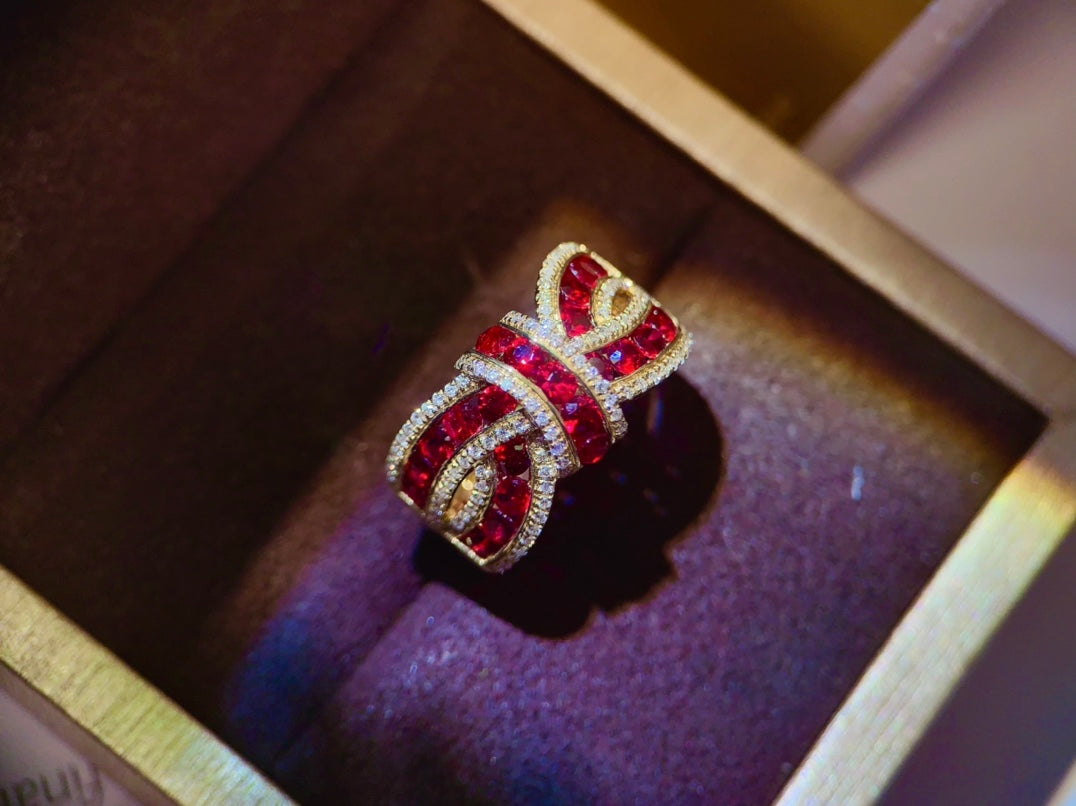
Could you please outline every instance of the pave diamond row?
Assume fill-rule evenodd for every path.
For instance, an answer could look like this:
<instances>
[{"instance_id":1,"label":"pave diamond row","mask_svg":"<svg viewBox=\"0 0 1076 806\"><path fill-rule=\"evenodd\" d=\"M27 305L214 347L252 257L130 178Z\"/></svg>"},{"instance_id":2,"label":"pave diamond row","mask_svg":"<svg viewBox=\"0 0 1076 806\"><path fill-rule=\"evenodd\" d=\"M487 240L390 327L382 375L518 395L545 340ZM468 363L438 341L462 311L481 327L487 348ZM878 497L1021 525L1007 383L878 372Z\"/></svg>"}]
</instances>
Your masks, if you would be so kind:
<instances>
[{"instance_id":1,"label":"pave diamond row","mask_svg":"<svg viewBox=\"0 0 1076 806\"><path fill-rule=\"evenodd\" d=\"M491 499L495 477L494 463L488 457L480 462L474 470L475 476L475 483L471 492L471 496L458 514L449 521L448 526L451 536L456 537L467 531L480 521Z\"/></svg>"},{"instance_id":2,"label":"pave diamond row","mask_svg":"<svg viewBox=\"0 0 1076 806\"><path fill-rule=\"evenodd\" d=\"M428 400L415 410L399 431L391 444L386 461L386 471L389 481L395 484L399 479L405 461L421 435L429 424L452 405L478 390L481 385L468 375L460 373Z\"/></svg>"}]
</instances>

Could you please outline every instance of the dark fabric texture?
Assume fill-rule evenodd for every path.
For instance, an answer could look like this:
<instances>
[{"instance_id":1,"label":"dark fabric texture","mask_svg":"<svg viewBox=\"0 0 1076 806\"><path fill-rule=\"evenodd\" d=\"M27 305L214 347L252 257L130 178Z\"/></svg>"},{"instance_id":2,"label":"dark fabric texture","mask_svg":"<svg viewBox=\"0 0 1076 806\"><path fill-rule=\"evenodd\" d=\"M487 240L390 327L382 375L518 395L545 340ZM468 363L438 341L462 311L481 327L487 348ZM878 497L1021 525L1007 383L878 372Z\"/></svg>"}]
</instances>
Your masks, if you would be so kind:
<instances>
[{"instance_id":1,"label":"dark fabric texture","mask_svg":"<svg viewBox=\"0 0 1076 806\"><path fill-rule=\"evenodd\" d=\"M0 561L292 792L310 803L432 801L762 803L773 797L949 548L1041 426L1039 416L768 217L711 178L477 2L355 4L316 15L232 5L217 29L207 5L115 2L98 18L75 4L22 11L19 46L4 64L5 138L0 144L0 249L11 246L0 352L7 446L0 457ZM585 240L650 289L696 333L696 352L682 373L630 410L631 434L601 463L562 483L551 522L531 556L503 578L476 573L394 499L381 474L387 444L410 411L452 374L451 362L508 309L531 311L537 267L548 248L566 239ZM89 147L80 132L99 131L96 158L73 163L64 187L33 183L24 150L43 120L53 121L40 164ZM115 90L150 80L143 64L160 64L153 102ZM146 21L154 35L138 62L129 32ZM12 66L42 64L54 53L55 71L21 78ZM159 130L179 125L170 163Z\"/></svg>"},{"instance_id":2,"label":"dark fabric texture","mask_svg":"<svg viewBox=\"0 0 1076 806\"><path fill-rule=\"evenodd\" d=\"M62 382L136 304L259 161L263 159L352 52L371 37L396 5L390 0L323 1L315 13L300 3L164 2L49 0L0 11L0 323L0 447L62 391Z\"/></svg>"}]
</instances>

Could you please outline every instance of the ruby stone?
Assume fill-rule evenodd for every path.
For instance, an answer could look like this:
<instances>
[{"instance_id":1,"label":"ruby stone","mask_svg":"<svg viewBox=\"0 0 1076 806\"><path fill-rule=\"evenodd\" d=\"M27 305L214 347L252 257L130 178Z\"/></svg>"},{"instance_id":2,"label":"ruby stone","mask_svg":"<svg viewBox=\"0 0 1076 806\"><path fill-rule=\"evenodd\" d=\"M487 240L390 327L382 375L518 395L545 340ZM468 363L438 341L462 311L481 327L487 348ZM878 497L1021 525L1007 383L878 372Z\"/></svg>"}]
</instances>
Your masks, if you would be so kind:
<instances>
[{"instance_id":1,"label":"ruby stone","mask_svg":"<svg viewBox=\"0 0 1076 806\"><path fill-rule=\"evenodd\" d=\"M494 456L504 475L517 476L527 471L531 465L524 438L520 437L498 446L494 449Z\"/></svg>"},{"instance_id":2,"label":"ruby stone","mask_svg":"<svg viewBox=\"0 0 1076 806\"><path fill-rule=\"evenodd\" d=\"M677 326L672 319L664 310L659 307L652 307L647 319L644 324L647 326L659 331L666 343L672 343L676 337L678 332Z\"/></svg>"},{"instance_id":3,"label":"ruby stone","mask_svg":"<svg viewBox=\"0 0 1076 806\"><path fill-rule=\"evenodd\" d=\"M552 366L548 367L543 380L539 381L539 385L550 401L555 405L559 406L565 404L575 396L579 388L579 383L574 375L557 362L551 362Z\"/></svg>"},{"instance_id":4,"label":"ruby stone","mask_svg":"<svg viewBox=\"0 0 1076 806\"><path fill-rule=\"evenodd\" d=\"M428 498L432 483L441 467L453 453L458 444L445 427L443 415L431 423L419 438L412 450L405 465L401 479L401 488L417 506L424 507Z\"/></svg>"},{"instance_id":5,"label":"ruby stone","mask_svg":"<svg viewBox=\"0 0 1076 806\"><path fill-rule=\"evenodd\" d=\"M604 424L604 417L596 401L582 390L576 376L544 349L528 341L515 347L503 360L540 388L547 398L557 409L583 463L588 465L599 460L609 448L610 440ZM643 359L637 347L631 345L632 355L642 363Z\"/></svg>"},{"instance_id":6,"label":"ruby stone","mask_svg":"<svg viewBox=\"0 0 1076 806\"><path fill-rule=\"evenodd\" d=\"M452 454L454 450L454 444L451 438L445 430L440 418L427 428L418 441L414 449L431 468L439 468Z\"/></svg>"},{"instance_id":7,"label":"ruby stone","mask_svg":"<svg viewBox=\"0 0 1076 806\"><path fill-rule=\"evenodd\" d=\"M492 499L491 505L503 514L509 521L517 526L521 525L531 501L530 487L528 482L516 476L504 478L499 482Z\"/></svg>"},{"instance_id":8,"label":"ruby stone","mask_svg":"<svg viewBox=\"0 0 1076 806\"><path fill-rule=\"evenodd\" d=\"M588 304L586 308L582 309L567 308L562 306L561 311L561 318L564 325L567 337L574 338L584 334L593 328L593 323L590 317Z\"/></svg>"},{"instance_id":9,"label":"ruby stone","mask_svg":"<svg viewBox=\"0 0 1076 806\"><path fill-rule=\"evenodd\" d=\"M458 402L448 409L442 418L441 425L457 446L465 442L476 434L484 424L484 420L480 407L480 399L478 394L474 394Z\"/></svg>"},{"instance_id":10,"label":"ruby stone","mask_svg":"<svg viewBox=\"0 0 1076 806\"><path fill-rule=\"evenodd\" d=\"M479 557L486 558L495 554L510 541L515 532L511 523L497 510L490 508L486 513L480 525L465 537L471 544L472 549Z\"/></svg>"},{"instance_id":11,"label":"ruby stone","mask_svg":"<svg viewBox=\"0 0 1076 806\"><path fill-rule=\"evenodd\" d=\"M593 289L601 279L607 276L607 271L593 258L588 255L577 255L570 260L565 269L565 277L570 276L589 289Z\"/></svg>"},{"instance_id":12,"label":"ruby stone","mask_svg":"<svg viewBox=\"0 0 1076 806\"><path fill-rule=\"evenodd\" d=\"M501 324L497 324L484 331L476 341L476 349L479 353L498 360L517 346L526 342L526 338Z\"/></svg>"},{"instance_id":13,"label":"ruby stone","mask_svg":"<svg viewBox=\"0 0 1076 806\"><path fill-rule=\"evenodd\" d=\"M660 332L656 330L640 327L632 335L633 340L643 354L650 359L656 358L666 347L667 343Z\"/></svg>"},{"instance_id":14,"label":"ruby stone","mask_svg":"<svg viewBox=\"0 0 1076 806\"><path fill-rule=\"evenodd\" d=\"M588 358L606 380L613 380L635 372L650 360L655 358L674 341L678 333L678 329L670 316L658 306L652 306L643 322L628 336L613 342L589 354Z\"/></svg>"},{"instance_id":15,"label":"ruby stone","mask_svg":"<svg viewBox=\"0 0 1076 806\"><path fill-rule=\"evenodd\" d=\"M492 423L505 416L516 408L518 404L508 393L496 386L490 385L478 393L479 410L486 423Z\"/></svg>"},{"instance_id":16,"label":"ruby stone","mask_svg":"<svg viewBox=\"0 0 1076 806\"><path fill-rule=\"evenodd\" d=\"M603 414L595 402L589 397L579 396L564 408L572 410L570 414L562 414L566 429L572 440L581 464L593 464L600 460L610 448L611 441L605 426Z\"/></svg>"},{"instance_id":17,"label":"ruby stone","mask_svg":"<svg viewBox=\"0 0 1076 806\"><path fill-rule=\"evenodd\" d=\"M639 347L631 337L625 337L609 344L595 352L603 358L615 371L614 377L629 375L641 367L647 362L647 358ZM608 378L603 365L603 374Z\"/></svg>"},{"instance_id":18,"label":"ruby stone","mask_svg":"<svg viewBox=\"0 0 1076 806\"><path fill-rule=\"evenodd\" d=\"M429 488L432 478L432 470L429 466L416 452L412 452L405 466L401 480L401 490L408 495L417 506L424 507L428 498Z\"/></svg>"},{"instance_id":19,"label":"ruby stone","mask_svg":"<svg viewBox=\"0 0 1076 806\"><path fill-rule=\"evenodd\" d=\"M579 255L569 261L562 276L559 296L560 314L569 337L576 337L592 329L593 325L590 315L591 300L593 291L598 282L608 274L591 256Z\"/></svg>"},{"instance_id":20,"label":"ruby stone","mask_svg":"<svg viewBox=\"0 0 1076 806\"><path fill-rule=\"evenodd\" d=\"M490 385L451 406L444 414L431 422L416 442L403 469L400 482L402 491L408 495L417 506L422 507L426 505L433 482L441 468L460 446L476 435L484 426L494 423L515 409L518 404L512 397L498 387ZM530 461L524 450L524 458Z\"/></svg>"},{"instance_id":21,"label":"ruby stone","mask_svg":"<svg viewBox=\"0 0 1076 806\"><path fill-rule=\"evenodd\" d=\"M648 358L654 358L675 340L678 330L672 319L665 311L658 307L652 306L645 320L632 334L633 341Z\"/></svg>"},{"instance_id":22,"label":"ruby stone","mask_svg":"<svg viewBox=\"0 0 1076 806\"><path fill-rule=\"evenodd\" d=\"M525 376L532 380L541 374L541 370L550 360L550 356L541 348L528 340L516 346L503 357L505 362L519 371Z\"/></svg>"},{"instance_id":23,"label":"ruby stone","mask_svg":"<svg viewBox=\"0 0 1076 806\"><path fill-rule=\"evenodd\" d=\"M483 558L491 556L508 544L521 527L531 502L531 494L528 482L513 475L501 479L496 487L489 507L486 512L480 525L470 532L465 538L470 544L474 552Z\"/></svg>"}]
</instances>

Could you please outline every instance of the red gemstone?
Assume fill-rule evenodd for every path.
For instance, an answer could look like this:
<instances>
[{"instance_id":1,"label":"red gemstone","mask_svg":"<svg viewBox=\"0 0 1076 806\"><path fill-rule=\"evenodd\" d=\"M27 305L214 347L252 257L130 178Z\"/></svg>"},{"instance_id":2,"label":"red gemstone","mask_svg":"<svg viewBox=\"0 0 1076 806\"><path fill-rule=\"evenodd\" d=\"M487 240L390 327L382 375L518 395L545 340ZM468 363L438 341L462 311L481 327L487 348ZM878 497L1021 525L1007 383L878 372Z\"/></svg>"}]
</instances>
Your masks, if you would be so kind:
<instances>
[{"instance_id":1,"label":"red gemstone","mask_svg":"<svg viewBox=\"0 0 1076 806\"><path fill-rule=\"evenodd\" d=\"M480 411L478 395L473 395L453 405L442 417L441 425L457 447L478 432L484 422Z\"/></svg>"},{"instance_id":2,"label":"red gemstone","mask_svg":"<svg viewBox=\"0 0 1076 806\"><path fill-rule=\"evenodd\" d=\"M517 438L498 446L494 452L495 458L502 468L504 473L510 476L517 476L527 471L530 466L530 461L524 438Z\"/></svg>"},{"instance_id":3,"label":"red gemstone","mask_svg":"<svg viewBox=\"0 0 1076 806\"><path fill-rule=\"evenodd\" d=\"M513 524L503 513L492 507L487 510L486 514L478 528L471 533L472 550L482 558L491 556L510 541L518 529L518 524Z\"/></svg>"},{"instance_id":4,"label":"red gemstone","mask_svg":"<svg viewBox=\"0 0 1076 806\"><path fill-rule=\"evenodd\" d=\"M653 329L658 331L667 344L672 343L676 337L678 332L678 328L670 316L661 308L653 306L644 324Z\"/></svg>"},{"instance_id":5,"label":"red gemstone","mask_svg":"<svg viewBox=\"0 0 1076 806\"><path fill-rule=\"evenodd\" d=\"M579 281L582 285L592 290L598 281L607 276L607 271L591 257L587 255L579 255L570 260L566 268L565 277L572 277Z\"/></svg>"},{"instance_id":6,"label":"red gemstone","mask_svg":"<svg viewBox=\"0 0 1076 806\"><path fill-rule=\"evenodd\" d=\"M521 525L531 501L531 494L528 482L518 477L509 477L501 480L496 489L492 501L492 506L504 516L508 523L514 525L516 529Z\"/></svg>"},{"instance_id":7,"label":"red gemstone","mask_svg":"<svg viewBox=\"0 0 1076 806\"><path fill-rule=\"evenodd\" d=\"M611 445L611 441L607 433L602 431L575 443L576 451L581 463L585 465L593 464L599 461L607 452Z\"/></svg>"},{"instance_id":8,"label":"red gemstone","mask_svg":"<svg viewBox=\"0 0 1076 806\"><path fill-rule=\"evenodd\" d=\"M589 309L566 308L561 310L561 318L566 330L567 335L572 339L587 332L593 328L593 323L589 314Z\"/></svg>"},{"instance_id":9,"label":"red gemstone","mask_svg":"<svg viewBox=\"0 0 1076 806\"><path fill-rule=\"evenodd\" d=\"M431 468L438 469L453 452L453 442L439 420L431 424L420 438L414 450Z\"/></svg>"},{"instance_id":10,"label":"red gemstone","mask_svg":"<svg viewBox=\"0 0 1076 806\"><path fill-rule=\"evenodd\" d=\"M498 324L489 328L480 335L476 342L476 350L484 355L498 359L502 358L506 353L525 341L524 337L502 325Z\"/></svg>"},{"instance_id":11,"label":"red gemstone","mask_svg":"<svg viewBox=\"0 0 1076 806\"><path fill-rule=\"evenodd\" d=\"M670 344L676 333L676 329L668 315L658 308L652 307L646 319L632 334L633 341L648 358L655 358Z\"/></svg>"},{"instance_id":12,"label":"red gemstone","mask_svg":"<svg viewBox=\"0 0 1076 806\"><path fill-rule=\"evenodd\" d=\"M620 374L616 368L602 355L598 352L588 354L588 362L597 369L603 378L610 381L619 378Z\"/></svg>"},{"instance_id":13,"label":"red gemstone","mask_svg":"<svg viewBox=\"0 0 1076 806\"><path fill-rule=\"evenodd\" d=\"M528 377L537 371L549 361L549 356L544 350L531 342L526 341L513 348L511 352L504 357L505 362L512 366Z\"/></svg>"},{"instance_id":14,"label":"red gemstone","mask_svg":"<svg viewBox=\"0 0 1076 806\"><path fill-rule=\"evenodd\" d=\"M605 428L604 417L594 401L581 396L564 407L565 414L563 418L566 429L570 435L582 464L592 464L602 458L612 443Z\"/></svg>"},{"instance_id":15,"label":"red gemstone","mask_svg":"<svg viewBox=\"0 0 1076 806\"><path fill-rule=\"evenodd\" d=\"M598 351L616 370L619 375L628 375L637 370L646 363L647 358L633 340L626 338L615 341Z\"/></svg>"},{"instance_id":16,"label":"red gemstone","mask_svg":"<svg viewBox=\"0 0 1076 806\"><path fill-rule=\"evenodd\" d=\"M559 406L568 402L576 395L579 386L577 378L558 362L552 362L545 374L539 381L539 385L549 400L554 404Z\"/></svg>"},{"instance_id":17,"label":"red gemstone","mask_svg":"<svg viewBox=\"0 0 1076 806\"><path fill-rule=\"evenodd\" d=\"M540 386L544 385L548 378L559 370L563 370L563 366L560 362L553 358L544 350L538 347L531 349L520 347L513 352L513 359L510 363L525 377Z\"/></svg>"},{"instance_id":18,"label":"red gemstone","mask_svg":"<svg viewBox=\"0 0 1076 806\"><path fill-rule=\"evenodd\" d=\"M510 395L498 387L490 385L478 393L479 409L485 423L491 423L506 415L517 407L517 403Z\"/></svg>"},{"instance_id":19,"label":"red gemstone","mask_svg":"<svg viewBox=\"0 0 1076 806\"><path fill-rule=\"evenodd\" d=\"M559 302L561 309L589 310L591 298L591 291L573 278L566 277L559 294Z\"/></svg>"},{"instance_id":20,"label":"red gemstone","mask_svg":"<svg viewBox=\"0 0 1076 806\"><path fill-rule=\"evenodd\" d=\"M432 470L418 454L412 453L405 467L401 480L401 490L408 495L417 506L424 507L428 498L429 486L432 480Z\"/></svg>"}]
</instances>

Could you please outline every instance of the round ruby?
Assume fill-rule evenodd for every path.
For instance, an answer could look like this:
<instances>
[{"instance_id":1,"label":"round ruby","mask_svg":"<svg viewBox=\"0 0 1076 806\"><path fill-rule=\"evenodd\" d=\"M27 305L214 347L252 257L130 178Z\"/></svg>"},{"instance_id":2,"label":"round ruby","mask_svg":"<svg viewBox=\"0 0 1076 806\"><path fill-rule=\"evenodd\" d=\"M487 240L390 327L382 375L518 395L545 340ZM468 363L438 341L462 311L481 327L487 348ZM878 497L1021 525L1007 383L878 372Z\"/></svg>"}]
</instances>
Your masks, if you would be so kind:
<instances>
[{"instance_id":1,"label":"round ruby","mask_svg":"<svg viewBox=\"0 0 1076 806\"><path fill-rule=\"evenodd\" d=\"M521 335L502 325L498 324L489 328L481 334L476 341L476 350L482 354L494 358L499 359L525 340Z\"/></svg>"},{"instance_id":2,"label":"round ruby","mask_svg":"<svg viewBox=\"0 0 1076 806\"><path fill-rule=\"evenodd\" d=\"M508 393L498 387L490 385L478 393L479 410L485 423L491 423L503 417L516 408L517 403Z\"/></svg>"},{"instance_id":3,"label":"round ruby","mask_svg":"<svg viewBox=\"0 0 1076 806\"><path fill-rule=\"evenodd\" d=\"M572 276L588 289L593 289L597 282L608 275L606 270L591 257L587 255L579 255L570 260L566 268L565 276Z\"/></svg>"},{"instance_id":4,"label":"round ruby","mask_svg":"<svg viewBox=\"0 0 1076 806\"><path fill-rule=\"evenodd\" d=\"M518 477L513 476L502 479L497 486L492 501L492 506L503 515L508 523L514 525L516 529L522 522L531 501L531 494L528 482Z\"/></svg>"},{"instance_id":5,"label":"round ruby","mask_svg":"<svg viewBox=\"0 0 1076 806\"><path fill-rule=\"evenodd\" d=\"M414 449L432 469L438 469L453 452L453 443L440 421L436 421L423 433Z\"/></svg>"},{"instance_id":6,"label":"round ruby","mask_svg":"<svg viewBox=\"0 0 1076 806\"><path fill-rule=\"evenodd\" d=\"M575 376L558 362L551 362L548 370L539 381L539 385L546 396L554 405L563 405L573 398L578 391L579 383Z\"/></svg>"},{"instance_id":7,"label":"round ruby","mask_svg":"<svg viewBox=\"0 0 1076 806\"><path fill-rule=\"evenodd\" d=\"M603 356L616 370L621 375L628 375L634 372L646 363L647 358L633 340L625 338L612 343L599 351Z\"/></svg>"},{"instance_id":8,"label":"round ruby","mask_svg":"<svg viewBox=\"0 0 1076 806\"><path fill-rule=\"evenodd\" d=\"M527 471L530 466L530 461L524 438L517 438L496 447L494 451L494 457L500 465L504 473L510 476L517 476Z\"/></svg>"},{"instance_id":9,"label":"round ruby","mask_svg":"<svg viewBox=\"0 0 1076 806\"><path fill-rule=\"evenodd\" d=\"M483 420L479 407L478 395L473 395L453 405L442 417L441 425L457 447L470 438L483 426Z\"/></svg>"}]
</instances>

